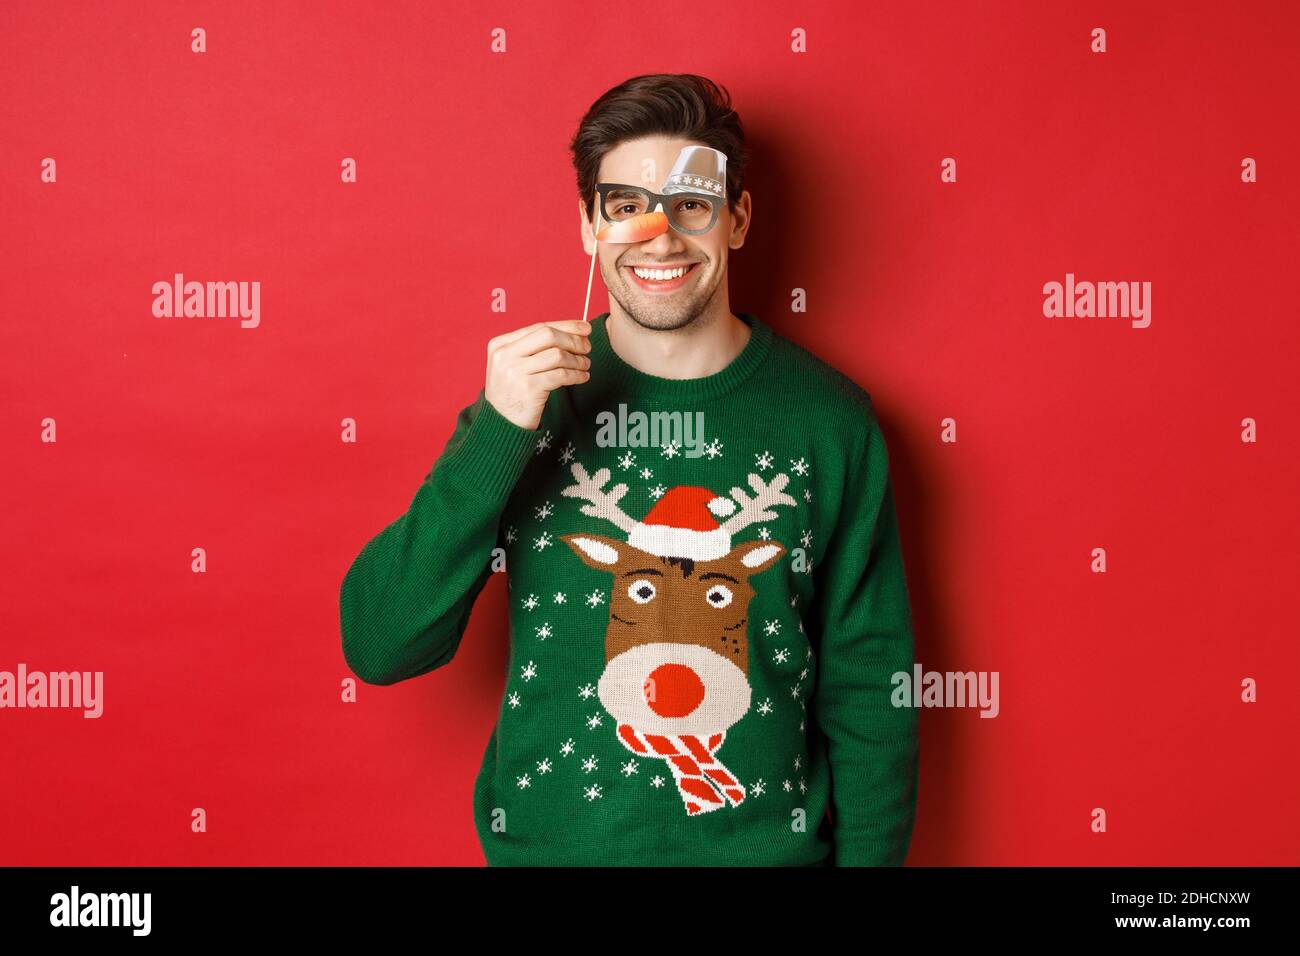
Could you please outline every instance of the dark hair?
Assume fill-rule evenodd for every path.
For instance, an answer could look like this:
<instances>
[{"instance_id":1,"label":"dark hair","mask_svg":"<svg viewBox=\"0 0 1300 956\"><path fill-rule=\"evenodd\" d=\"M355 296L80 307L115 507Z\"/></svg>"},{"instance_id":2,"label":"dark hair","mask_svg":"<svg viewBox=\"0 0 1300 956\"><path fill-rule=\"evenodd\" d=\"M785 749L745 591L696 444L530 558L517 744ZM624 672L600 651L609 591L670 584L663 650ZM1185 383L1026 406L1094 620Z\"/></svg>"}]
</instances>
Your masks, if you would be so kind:
<instances>
[{"instance_id":1,"label":"dark hair","mask_svg":"<svg viewBox=\"0 0 1300 956\"><path fill-rule=\"evenodd\" d=\"M580 199L584 199L588 218L594 214L596 177L604 155L624 141L659 134L699 141L727 155L727 202L732 212L741 195L748 156L740 116L732 107L729 92L707 78L692 74L650 74L633 77L602 94L584 115L570 145Z\"/></svg>"}]
</instances>

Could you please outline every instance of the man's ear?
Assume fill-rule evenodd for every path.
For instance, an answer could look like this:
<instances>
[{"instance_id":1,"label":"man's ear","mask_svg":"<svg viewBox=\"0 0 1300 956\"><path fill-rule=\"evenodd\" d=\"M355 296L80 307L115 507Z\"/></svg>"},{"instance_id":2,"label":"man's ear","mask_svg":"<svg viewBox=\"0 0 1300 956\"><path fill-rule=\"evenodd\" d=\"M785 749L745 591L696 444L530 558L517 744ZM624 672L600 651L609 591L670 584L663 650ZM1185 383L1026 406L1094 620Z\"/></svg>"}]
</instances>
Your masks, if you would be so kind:
<instances>
[{"instance_id":1,"label":"man's ear","mask_svg":"<svg viewBox=\"0 0 1300 956\"><path fill-rule=\"evenodd\" d=\"M595 245L593 222L588 218L587 209L587 202L580 198L578 202L581 235L586 255L592 256Z\"/></svg>"},{"instance_id":2,"label":"man's ear","mask_svg":"<svg viewBox=\"0 0 1300 956\"><path fill-rule=\"evenodd\" d=\"M742 248L751 222L752 210L749 190L743 190L735 210L727 210L730 212L731 230L728 239L728 247L733 250Z\"/></svg>"},{"instance_id":3,"label":"man's ear","mask_svg":"<svg viewBox=\"0 0 1300 956\"><path fill-rule=\"evenodd\" d=\"M560 536L589 567L612 572L624 558L629 546L615 539L595 534L568 534Z\"/></svg>"},{"instance_id":4,"label":"man's ear","mask_svg":"<svg viewBox=\"0 0 1300 956\"><path fill-rule=\"evenodd\" d=\"M760 540L745 543L734 548L729 557L736 562L751 575L756 574L766 569L784 554L786 549L777 542Z\"/></svg>"}]
</instances>

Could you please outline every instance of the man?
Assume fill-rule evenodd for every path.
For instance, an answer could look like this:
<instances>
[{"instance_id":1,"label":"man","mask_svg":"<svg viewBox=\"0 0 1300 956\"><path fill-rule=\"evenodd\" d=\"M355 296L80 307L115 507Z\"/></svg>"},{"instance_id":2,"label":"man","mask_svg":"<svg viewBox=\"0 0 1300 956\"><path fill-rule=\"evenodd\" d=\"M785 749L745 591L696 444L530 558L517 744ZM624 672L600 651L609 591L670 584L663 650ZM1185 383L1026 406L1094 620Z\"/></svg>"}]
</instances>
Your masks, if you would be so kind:
<instances>
[{"instance_id":1,"label":"man","mask_svg":"<svg viewBox=\"0 0 1300 956\"><path fill-rule=\"evenodd\" d=\"M727 282L729 251L741 248L751 223L743 130L724 90L692 74L635 77L604 94L589 110L572 142L583 244L599 258L611 308L593 321L540 322L490 339L484 390L458 417L454 432L405 513L362 548L341 585L341 619L344 659L363 681L385 685L430 672L453 659L476 597L504 556L512 623L506 692L474 786L474 822L489 865L902 865L915 813L918 745L915 710L891 705L892 676L913 671L912 624L885 444L866 391L750 314L731 312ZM641 242L594 242L599 230L647 213L659 229Z\"/></svg>"}]
</instances>

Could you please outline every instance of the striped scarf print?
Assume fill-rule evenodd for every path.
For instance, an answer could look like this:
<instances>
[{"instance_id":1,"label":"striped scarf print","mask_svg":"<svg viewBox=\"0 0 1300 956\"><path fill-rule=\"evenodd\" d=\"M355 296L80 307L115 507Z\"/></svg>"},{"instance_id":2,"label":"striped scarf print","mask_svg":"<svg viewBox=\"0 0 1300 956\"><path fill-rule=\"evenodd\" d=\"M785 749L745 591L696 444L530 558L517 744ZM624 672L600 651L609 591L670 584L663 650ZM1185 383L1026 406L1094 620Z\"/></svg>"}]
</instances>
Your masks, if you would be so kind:
<instances>
[{"instance_id":1,"label":"striped scarf print","mask_svg":"<svg viewBox=\"0 0 1300 956\"><path fill-rule=\"evenodd\" d=\"M617 734L624 746L640 756L664 759L671 770L679 793L683 800L687 814L691 816L716 810L728 803L735 807L745 800L745 789L715 755L725 739L725 732L713 734L706 743L697 735L666 735L642 733L627 724L619 724Z\"/></svg>"}]
</instances>

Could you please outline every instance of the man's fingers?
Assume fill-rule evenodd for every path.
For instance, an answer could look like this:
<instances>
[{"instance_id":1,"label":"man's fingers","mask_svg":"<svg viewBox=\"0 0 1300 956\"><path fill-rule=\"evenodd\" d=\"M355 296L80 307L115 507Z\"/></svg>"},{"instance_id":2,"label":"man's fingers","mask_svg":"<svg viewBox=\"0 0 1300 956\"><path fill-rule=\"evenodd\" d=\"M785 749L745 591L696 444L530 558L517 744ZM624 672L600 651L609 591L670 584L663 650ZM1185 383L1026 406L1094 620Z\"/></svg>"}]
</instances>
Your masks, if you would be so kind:
<instances>
[{"instance_id":1,"label":"man's fingers","mask_svg":"<svg viewBox=\"0 0 1300 956\"><path fill-rule=\"evenodd\" d=\"M536 378L548 393L564 385L574 384L587 381L590 377L590 372L584 369L566 368L558 368L537 374Z\"/></svg>"},{"instance_id":2,"label":"man's fingers","mask_svg":"<svg viewBox=\"0 0 1300 956\"><path fill-rule=\"evenodd\" d=\"M501 349L498 354L505 356L523 357L532 355L551 347L558 347L579 354L584 354L590 351L590 341L587 336L561 330L544 323Z\"/></svg>"},{"instance_id":3,"label":"man's fingers","mask_svg":"<svg viewBox=\"0 0 1300 956\"><path fill-rule=\"evenodd\" d=\"M558 320L544 323L563 331L567 331L585 336L591 329L591 323L587 320Z\"/></svg>"},{"instance_id":4,"label":"man's fingers","mask_svg":"<svg viewBox=\"0 0 1300 956\"><path fill-rule=\"evenodd\" d=\"M533 374L561 367L584 369L590 368L591 362L587 355L579 355L557 346L553 346L541 350L523 359L519 366L525 372Z\"/></svg>"},{"instance_id":5,"label":"man's fingers","mask_svg":"<svg viewBox=\"0 0 1300 956\"><path fill-rule=\"evenodd\" d=\"M489 352L510 344L536 329L541 328L545 323L534 323L523 327L503 333L489 339L488 346Z\"/></svg>"},{"instance_id":6,"label":"man's fingers","mask_svg":"<svg viewBox=\"0 0 1300 956\"><path fill-rule=\"evenodd\" d=\"M510 420L524 428L537 429L547 394L560 387L589 380L591 323L585 320L559 320L536 323L491 338L487 345L485 393L488 401Z\"/></svg>"},{"instance_id":7,"label":"man's fingers","mask_svg":"<svg viewBox=\"0 0 1300 956\"><path fill-rule=\"evenodd\" d=\"M558 320L551 322L541 322L532 324L494 337L489 340L488 347L489 352L515 343L526 336L540 329L550 328L569 333L574 333L585 336L590 330L590 323L584 320Z\"/></svg>"}]
</instances>

